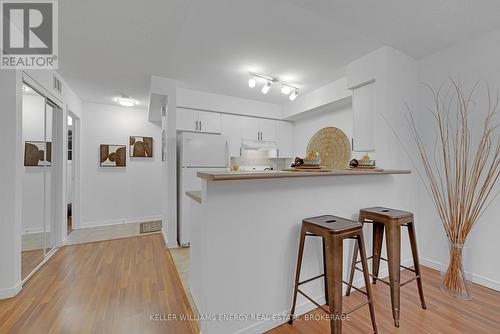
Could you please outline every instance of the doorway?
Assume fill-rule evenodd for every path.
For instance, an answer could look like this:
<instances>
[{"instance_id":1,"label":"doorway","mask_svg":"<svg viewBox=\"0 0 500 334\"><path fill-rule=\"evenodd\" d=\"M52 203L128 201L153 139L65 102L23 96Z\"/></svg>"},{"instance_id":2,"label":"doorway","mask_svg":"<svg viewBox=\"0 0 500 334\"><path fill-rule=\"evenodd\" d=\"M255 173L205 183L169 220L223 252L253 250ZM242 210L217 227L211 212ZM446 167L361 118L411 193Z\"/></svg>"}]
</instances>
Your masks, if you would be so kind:
<instances>
[{"instance_id":1,"label":"doorway","mask_svg":"<svg viewBox=\"0 0 500 334\"><path fill-rule=\"evenodd\" d=\"M67 180L66 184L67 186L67 236L73 231L73 202L75 185L74 182L73 157L73 117L70 111L68 111L67 120L67 158L66 162Z\"/></svg>"}]
</instances>

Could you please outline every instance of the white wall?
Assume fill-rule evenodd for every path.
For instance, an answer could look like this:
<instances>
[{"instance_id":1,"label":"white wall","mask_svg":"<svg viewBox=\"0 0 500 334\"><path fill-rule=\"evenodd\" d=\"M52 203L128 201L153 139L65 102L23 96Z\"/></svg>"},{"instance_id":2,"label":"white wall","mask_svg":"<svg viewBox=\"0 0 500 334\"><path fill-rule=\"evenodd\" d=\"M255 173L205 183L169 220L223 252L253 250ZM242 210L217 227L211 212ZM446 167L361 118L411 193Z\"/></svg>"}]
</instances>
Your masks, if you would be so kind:
<instances>
[{"instance_id":1,"label":"white wall","mask_svg":"<svg viewBox=\"0 0 500 334\"><path fill-rule=\"evenodd\" d=\"M342 78L333 82L332 82L306 94L298 96L295 101L290 101L285 104L283 108L283 118L288 119L295 119L296 117L309 111L333 103L347 99L351 97L352 93L348 88L346 78Z\"/></svg>"},{"instance_id":2,"label":"white wall","mask_svg":"<svg viewBox=\"0 0 500 334\"><path fill-rule=\"evenodd\" d=\"M21 214L22 192L21 184L22 158L22 143L21 132L22 128L21 109L21 83L20 74L10 70L2 70L0 77L0 101L2 101L2 112L0 112L0 141L4 144L2 150L2 159L0 159L0 264L0 299L11 297L18 293L21 288Z\"/></svg>"},{"instance_id":3,"label":"white wall","mask_svg":"<svg viewBox=\"0 0 500 334\"><path fill-rule=\"evenodd\" d=\"M349 139L352 137L353 129L353 115L351 106L343 106L345 107L331 109L318 114L313 115L313 116L300 119L294 122L293 131L293 138L294 142L293 151L294 156L305 156L308 143L312 136L318 131L323 128L331 126L336 127L343 131Z\"/></svg>"},{"instance_id":4,"label":"white wall","mask_svg":"<svg viewBox=\"0 0 500 334\"><path fill-rule=\"evenodd\" d=\"M161 183L162 175L161 152L161 127L148 121L148 110L100 104L84 103L83 110L86 119L82 124L82 154L81 159L82 209L81 213L82 221L81 227L147 219L162 219L162 194ZM99 144L120 144L127 145L127 166L121 168L99 167ZM129 136L150 136L154 138L154 158L129 158Z\"/></svg>"},{"instance_id":5,"label":"white wall","mask_svg":"<svg viewBox=\"0 0 500 334\"><path fill-rule=\"evenodd\" d=\"M479 79L489 83L492 93L497 94L500 89L500 29L472 40L465 41L457 45L424 58L419 61L419 81L430 85L435 88L447 83L450 78L460 81L467 92ZM497 239L500 234L500 226L498 222L500 214L500 203L497 197L495 202L474 228L468 240L469 250L466 256L466 270L472 273L475 281L479 283L500 291L500 269L497 263L496 254L500 253L500 244ZM421 183L419 183L420 215L419 229L421 256L426 259L426 264L437 266L447 263L448 257L447 243L443 229L435 209ZM418 120L425 138L432 140L433 134L428 125L431 121L423 108L432 106L432 101L428 91L423 87L419 88L419 97ZM478 122L483 119L485 109L486 97L483 90L474 100L473 118L471 124L478 126ZM476 130L473 136L478 135Z\"/></svg>"}]
</instances>

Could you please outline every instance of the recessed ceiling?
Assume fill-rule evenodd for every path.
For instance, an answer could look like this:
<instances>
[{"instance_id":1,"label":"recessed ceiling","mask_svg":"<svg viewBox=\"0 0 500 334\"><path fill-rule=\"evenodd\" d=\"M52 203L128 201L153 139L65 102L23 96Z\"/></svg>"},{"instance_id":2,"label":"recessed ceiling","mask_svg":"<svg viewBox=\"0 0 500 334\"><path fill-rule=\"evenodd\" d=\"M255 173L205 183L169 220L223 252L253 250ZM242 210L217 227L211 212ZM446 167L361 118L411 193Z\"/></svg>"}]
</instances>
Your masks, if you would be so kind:
<instances>
[{"instance_id":1,"label":"recessed ceiling","mask_svg":"<svg viewBox=\"0 0 500 334\"><path fill-rule=\"evenodd\" d=\"M139 106L147 106L150 75L165 76L179 81L181 87L281 104L289 100L274 86L268 95L261 94L259 85L253 89L248 88L248 70L277 77L299 84L303 93L310 91L343 76L346 64L383 45L389 45L418 58L434 52L465 38L500 27L500 1L440 0L405 1L401 0L358 1L304 0L210 0L161 0L136 1L125 0L87 1L66 0L59 2L60 28L60 73L83 100L104 103L113 103L113 97L125 94L139 100Z\"/></svg>"}]
</instances>

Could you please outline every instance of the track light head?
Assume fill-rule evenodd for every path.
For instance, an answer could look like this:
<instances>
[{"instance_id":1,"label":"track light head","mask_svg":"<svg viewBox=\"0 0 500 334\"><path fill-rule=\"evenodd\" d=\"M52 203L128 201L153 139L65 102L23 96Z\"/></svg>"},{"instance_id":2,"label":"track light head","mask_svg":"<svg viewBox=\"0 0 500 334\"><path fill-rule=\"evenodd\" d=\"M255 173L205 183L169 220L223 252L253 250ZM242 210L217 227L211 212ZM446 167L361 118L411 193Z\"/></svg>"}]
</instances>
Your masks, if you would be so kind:
<instances>
[{"instance_id":1,"label":"track light head","mask_svg":"<svg viewBox=\"0 0 500 334\"><path fill-rule=\"evenodd\" d=\"M282 85L281 90L282 93L286 95L290 94L291 90L291 87L290 87L286 85Z\"/></svg>"},{"instance_id":2,"label":"track light head","mask_svg":"<svg viewBox=\"0 0 500 334\"><path fill-rule=\"evenodd\" d=\"M248 81L248 84L250 88L254 88L256 85L256 81L255 77L251 76L250 77Z\"/></svg>"},{"instance_id":3,"label":"track light head","mask_svg":"<svg viewBox=\"0 0 500 334\"><path fill-rule=\"evenodd\" d=\"M296 88L289 96L289 100L292 101L293 101L297 98L298 94L298 90Z\"/></svg>"},{"instance_id":4,"label":"track light head","mask_svg":"<svg viewBox=\"0 0 500 334\"><path fill-rule=\"evenodd\" d=\"M268 80L264 86L263 86L261 91L263 94L267 94L269 91L271 87L271 82L269 81Z\"/></svg>"}]
</instances>

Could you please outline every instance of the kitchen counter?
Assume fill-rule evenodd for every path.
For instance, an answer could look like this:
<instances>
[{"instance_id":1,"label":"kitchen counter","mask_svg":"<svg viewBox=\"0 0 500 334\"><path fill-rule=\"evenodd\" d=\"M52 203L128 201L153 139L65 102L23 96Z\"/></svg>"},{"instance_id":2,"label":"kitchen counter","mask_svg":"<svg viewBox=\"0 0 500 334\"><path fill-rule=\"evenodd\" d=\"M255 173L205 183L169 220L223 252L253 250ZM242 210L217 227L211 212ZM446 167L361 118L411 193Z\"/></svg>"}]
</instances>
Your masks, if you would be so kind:
<instances>
[{"instance_id":1,"label":"kitchen counter","mask_svg":"<svg viewBox=\"0 0 500 334\"><path fill-rule=\"evenodd\" d=\"M187 191L186 194L187 196L201 204L202 199L201 195L201 191Z\"/></svg>"},{"instance_id":2,"label":"kitchen counter","mask_svg":"<svg viewBox=\"0 0 500 334\"><path fill-rule=\"evenodd\" d=\"M402 168L380 172L369 170L339 170L328 172L267 171L263 172L200 172L202 203L189 200L193 225L191 243L191 292L200 314L221 316L234 314L237 318L221 319L204 319L200 321L201 331L205 334L262 333L286 322L291 305L300 229L303 219L325 214L336 215L357 221L358 210L365 207L386 206L414 212L416 208L415 175ZM323 272L320 238L308 238L302 262L302 278L315 277ZM305 292L321 305L325 304L322 279L302 285ZM297 316L316 308L314 304L300 296L297 302ZM344 278L348 274L353 241L344 242ZM407 238L402 238L402 263L410 263L409 244ZM371 250L371 224L365 224L367 248ZM357 272L353 282L357 287L362 286L362 275ZM387 268L386 263L381 263L380 275L385 277Z\"/></svg>"},{"instance_id":3,"label":"kitchen counter","mask_svg":"<svg viewBox=\"0 0 500 334\"><path fill-rule=\"evenodd\" d=\"M245 171L235 172L231 171L207 172L198 172L197 176L203 179L210 181L235 180L250 179L261 179L282 178L305 177L334 176L349 176L372 175L408 174L410 174L411 170L356 170L346 169L344 170L320 171L260 171L256 172L250 171Z\"/></svg>"}]
</instances>

